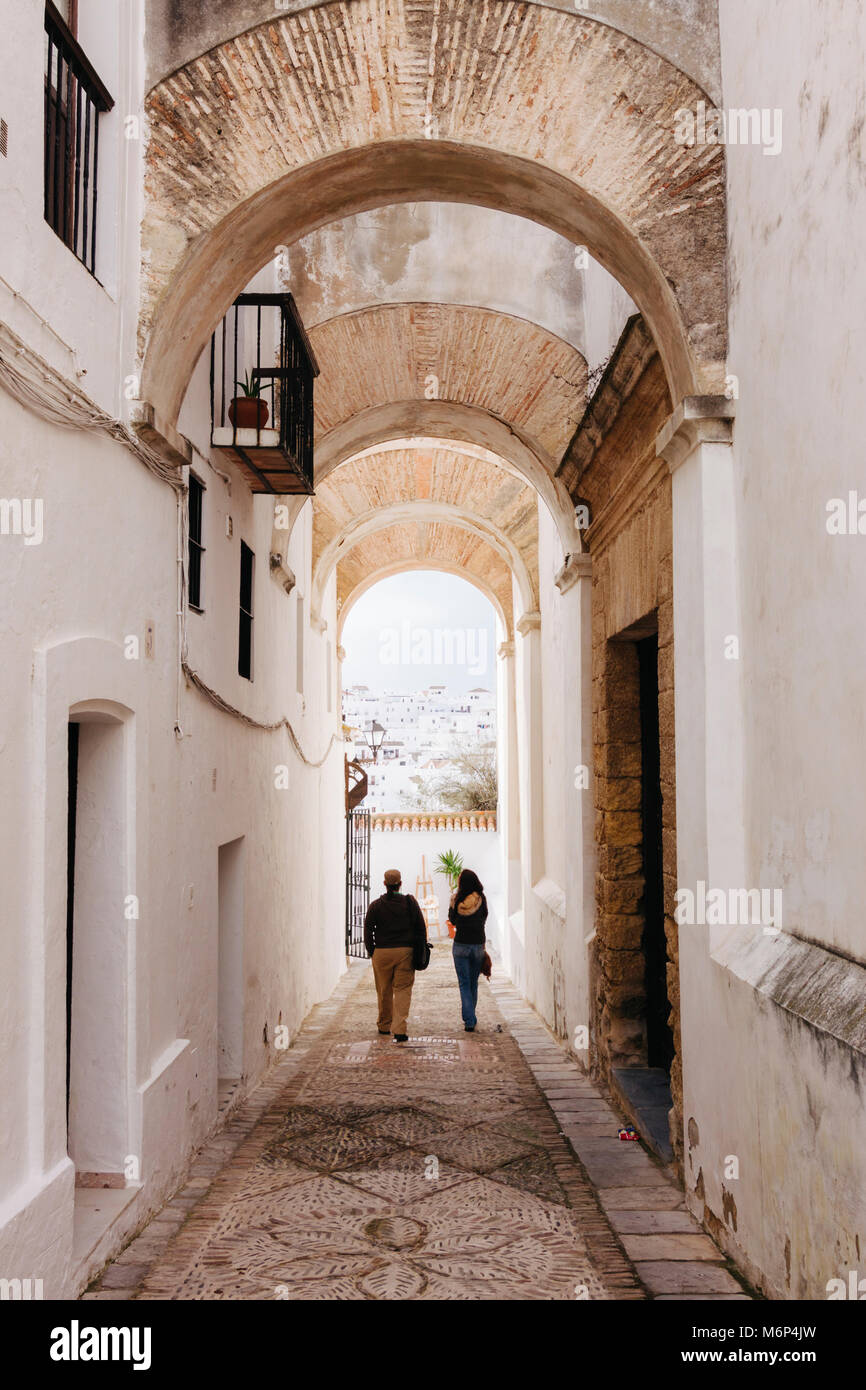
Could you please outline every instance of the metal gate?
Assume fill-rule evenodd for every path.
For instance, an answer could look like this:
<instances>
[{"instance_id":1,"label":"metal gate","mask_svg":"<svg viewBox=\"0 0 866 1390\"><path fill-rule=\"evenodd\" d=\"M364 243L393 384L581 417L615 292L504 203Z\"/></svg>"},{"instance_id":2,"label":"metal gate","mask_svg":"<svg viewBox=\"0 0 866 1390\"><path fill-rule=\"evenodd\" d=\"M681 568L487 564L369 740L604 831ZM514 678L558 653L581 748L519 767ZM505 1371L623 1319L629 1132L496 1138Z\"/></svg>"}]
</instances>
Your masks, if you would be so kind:
<instances>
[{"instance_id":1,"label":"metal gate","mask_svg":"<svg viewBox=\"0 0 866 1390\"><path fill-rule=\"evenodd\" d=\"M346 896L346 955L364 959L368 958L364 943L364 921L370 898L370 851L371 811L358 808L349 811L347 817Z\"/></svg>"}]
</instances>

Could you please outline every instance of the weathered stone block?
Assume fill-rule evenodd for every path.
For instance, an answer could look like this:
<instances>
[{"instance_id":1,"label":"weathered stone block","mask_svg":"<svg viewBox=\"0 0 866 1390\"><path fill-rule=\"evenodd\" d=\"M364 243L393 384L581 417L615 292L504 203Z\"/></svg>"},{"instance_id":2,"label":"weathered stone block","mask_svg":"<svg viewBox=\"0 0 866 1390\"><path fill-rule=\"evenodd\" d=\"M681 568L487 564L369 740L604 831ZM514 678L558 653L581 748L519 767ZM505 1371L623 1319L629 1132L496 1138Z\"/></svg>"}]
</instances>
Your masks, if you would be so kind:
<instances>
[{"instance_id":1,"label":"weathered stone block","mask_svg":"<svg viewBox=\"0 0 866 1390\"><path fill-rule=\"evenodd\" d=\"M635 743L610 742L605 747L599 772L608 777L635 777L639 779L642 773L640 745Z\"/></svg>"},{"instance_id":2,"label":"weathered stone block","mask_svg":"<svg viewBox=\"0 0 866 1390\"><path fill-rule=\"evenodd\" d=\"M599 920L598 929L603 945L619 951L626 950L639 950L644 926L643 915L619 915L604 913Z\"/></svg>"},{"instance_id":3,"label":"weathered stone block","mask_svg":"<svg viewBox=\"0 0 866 1390\"><path fill-rule=\"evenodd\" d=\"M613 708L605 708L599 712L597 730L594 723L594 734L599 742L624 744L633 743L640 743L640 726L638 717L626 719L621 717L621 712Z\"/></svg>"},{"instance_id":4,"label":"weathered stone block","mask_svg":"<svg viewBox=\"0 0 866 1390\"><path fill-rule=\"evenodd\" d=\"M638 810L641 805L641 784L639 779L631 777L614 778L598 777L597 782L597 804L605 810Z\"/></svg>"},{"instance_id":5,"label":"weathered stone block","mask_svg":"<svg viewBox=\"0 0 866 1390\"><path fill-rule=\"evenodd\" d=\"M598 868L604 878L631 878L641 874L643 867L642 853L640 848L632 846L619 847L604 844L598 849L597 862Z\"/></svg>"},{"instance_id":6,"label":"weathered stone block","mask_svg":"<svg viewBox=\"0 0 866 1390\"><path fill-rule=\"evenodd\" d=\"M674 650L672 644L660 649L658 653L658 680L659 690L672 690L674 685Z\"/></svg>"},{"instance_id":7,"label":"weathered stone block","mask_svg":"<svg viewBox=\"0 0 866 1390\"><path fill-rule=\"evenodd\" d=\"M613 914L637 914L643 901L645 884L642 877L632 879L607 879L603 881L600 899L603 911Z\"/></svg>"},{"instance_id":8,"label":"weathered stone block","mask_svg":"<svg viewBox=\"0 0 866 1390\"><path fill-rule=\"evenodd\" d=\"M608 811L602 816L601 833L601 840L613 846L632 846L642 844L641 813L634 811Z\"/></svg>"}]
</instances>

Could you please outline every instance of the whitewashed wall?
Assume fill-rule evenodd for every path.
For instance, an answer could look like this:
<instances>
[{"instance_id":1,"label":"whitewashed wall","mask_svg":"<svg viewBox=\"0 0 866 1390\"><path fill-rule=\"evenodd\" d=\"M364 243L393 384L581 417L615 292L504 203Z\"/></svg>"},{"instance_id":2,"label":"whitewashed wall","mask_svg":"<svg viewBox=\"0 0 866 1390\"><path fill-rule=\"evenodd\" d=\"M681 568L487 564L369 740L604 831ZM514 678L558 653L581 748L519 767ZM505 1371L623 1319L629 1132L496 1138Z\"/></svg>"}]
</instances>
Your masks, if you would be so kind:
<instances>
[{"instance_id":1,"label":"whitewashed wall","mask_svg":"<svg viewBox=\"0 0 866 1390\"><path fill-rule=\"evenodd\" d=\"M553 1030L566 1039L573 1038L575 1028L589 1022L589 991L587 941L594 925L594 794L591 779L588 786L576 786L578 767L587 763L591 732L589 713L590 653L588 575L561 593L554 581L565 560L554 523L541 503L539 507L539 548L541 683L541 760L543 856L534 874L523 879L522 959L517 972L526 996Z\"/></svg>"},{"instance_id":2,"label":"whitewashed wall","mask_svg":"<svg viewBox=\"0 0 866 1390\"><path fill-rule=\"evenodd\" d=\"M284 732L258 731L219 711L181 681L178 709L177 510L175 494L124 447L104 437L47 425L0 390L0 450L3 497L42 501L42 544L1 535L2 628L0 774L4 788L0 864L5 899L0 948L0 1276L43 1278L46 1298L68 1295L169 1195L192 1152L216 1123L218 1067L218 847L243 836L243 941L232 991L242 1010L241 1091L250 1088L276 1059L275 1032L281 1023L293 1034L312 1005L330 992L343 969L343 761L339 742L321 772L302 765ZM141 45L137 5L83 2L81 36L117 102L100 139L99 284L43 221L42 192L43 32L40 5L4 6L9 63L2 113L10 122L9 155L0 168L1 274L77 353L76 358L0 283L0 315L35 350L115 418L126 410L137 311L140 142L122 138L120 122L133 111ZM199 450L194 466L205 484L204 614L188 613L188 661L221 696L259 722L289 717L308 756L317 761L340 726L335 695L334 627L323 635L309 628L310 507L292 532L286 560L298 576L303 607L269 575L274 503L253 496L222 459L208 465L209 402L199 369L182 425ZM107 779L82 777L79 863L92 865L77 886L88 913L76 942L83 952L73 979L73 1050L96 1021L104 1069L89 1075L74 1056L73 1146L79 1169L116 1172L131 1157L140 1179L104 1198L117 1217L95 1248L73 1246L74 1170L68 1157L65 1114L67 723L72 708L88 719L110 720L108 742L119 753ZM255 680L237 675L239 548L242 537L255 551ZM296 691L298 613L305 628L304 691ZM153 633L153 656L144 655L146 628ZM282 765L289 771L287 789L275 784ZM330 642L331 691L325 687ZM130 637L141 644L128 660Z\"/></svg>"},{"instance_id":3,"label":"whitewashed wall","mask_svg":"<svg viewBox=\"0 0 866 1390\"><path fill-rule=\"evenodd\" d=\"M737 929L724 944L695 928L680 930L687 1172L693 1208L717 1217L719 1236L773 1297L824 1298L828 1279L864 1271L862 1249L866 1218L866 1040L862 1004L866 991L863 903L866 892L866 815L862 771L866 682L861 617L866 597L866 536L828 536L826 503L863 487L862 451L866 363L866 266L851 248L866 215L863 110L866 100L866 42L861 6L836 0L720 0L725 106L779 109L783 114L783 149L777 157L747 145L727 148L731 287L729 370L739 381L735 435L743 716L746 886L783 889L784 935L774 939ZM726 1156L738 1159L739 1178L725 1177Z\"/></svg>"},{"instance_id":4,"label":"whitewashed wall","mask_svg":"<svg viewBox=\"0 0 866 1390\"><path fill-rule=\"evenodd\" d=\"M426 858L427 875L433 879L434 891L439 901L441 927L443 940L447 937L446 921L451 890L446 877L433 871L438 855L450 850L461 855L465 867L475 870L484 886L489 910L487 933L499 950L503 923L503 885L500 835L498 831L445 830L441 831L385 831L373 830L371 836L371 900L384 892L383 878L386 869L399 868L403 876L404 892L415 894L417 877L422 873L422 857Z\"/></svg>"}]
</instances>

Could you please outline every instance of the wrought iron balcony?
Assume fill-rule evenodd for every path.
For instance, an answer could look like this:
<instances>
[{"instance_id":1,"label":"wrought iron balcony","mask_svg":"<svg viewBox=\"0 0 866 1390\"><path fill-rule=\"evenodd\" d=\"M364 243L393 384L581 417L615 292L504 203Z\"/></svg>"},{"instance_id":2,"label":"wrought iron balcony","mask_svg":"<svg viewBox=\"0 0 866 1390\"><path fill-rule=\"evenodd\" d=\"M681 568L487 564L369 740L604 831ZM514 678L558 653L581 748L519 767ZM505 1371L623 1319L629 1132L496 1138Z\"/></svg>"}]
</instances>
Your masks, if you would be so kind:
<instances>
[{"instance_id":1,"label":"wrought iron balcony","mask_svg":"<svg viewBox=\"0 0 866 1390\"><path fill-rule=\"evenodd\" d=\"M351 811L357 808L365 798L368 792L368 779L366 771L357 761L346 761L346 788L347 810Z\"/></svg>"},{"instance_id":2,"label":"wrought iron balcony","mask_svg":"<svg viewBox=\"0 0 866 1390\"><path fill-rule=\"evenodd\" d=\"M279 494L313 494L314 437L313 384L320 371L291 293L250 293L239 295L211 340L211 445L226 452L240 467L253 492Z\"/></svg>"},{"instance_id":3,"label":"wrought iron balcony","mask_svg":"<svg viewBox=\"0 0 866 1390\"><path fill-rule=\"evenodd\" d=\"M95 274L99 116L113 107L113 100L62 17L48 0L45 11L46 44L44 142L44 215L49 224L91 273Z\"/></svg>"}]
</instances>

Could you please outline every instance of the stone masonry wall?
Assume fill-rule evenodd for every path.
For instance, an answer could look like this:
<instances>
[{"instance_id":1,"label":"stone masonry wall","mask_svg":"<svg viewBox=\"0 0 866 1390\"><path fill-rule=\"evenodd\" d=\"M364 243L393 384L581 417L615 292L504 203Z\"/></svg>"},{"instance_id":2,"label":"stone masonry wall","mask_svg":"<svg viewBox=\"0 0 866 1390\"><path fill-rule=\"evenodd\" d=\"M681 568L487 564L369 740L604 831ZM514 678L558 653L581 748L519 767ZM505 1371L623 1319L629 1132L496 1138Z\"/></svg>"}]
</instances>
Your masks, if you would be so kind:
<instances>
[{"instance_id":1,"label":"stone masonry wall","mask_svg":"<svg viewBox=\"0 0 866 1390\"><path fill-rule=\"evenodd\" d=\"M597 857L597 931L592 988L595 1001L596 1057L602 1075L613 1066L646 1065L644 926L644 881L642 869L641 742L637 640L657 630L665 931L668 955L667 980L675 1054L671 1071L674 1118L672 1140L676 1154L681 1154L682 1079L677 928L673 917L676 882L676 785L674 732L673 577L671 481L667 467L655 457L655 438L671 407L657 356L652 359L575 487L591 507L592 523L587 536L593 560L593 724Z\"/></svg>"}]
</instances>

